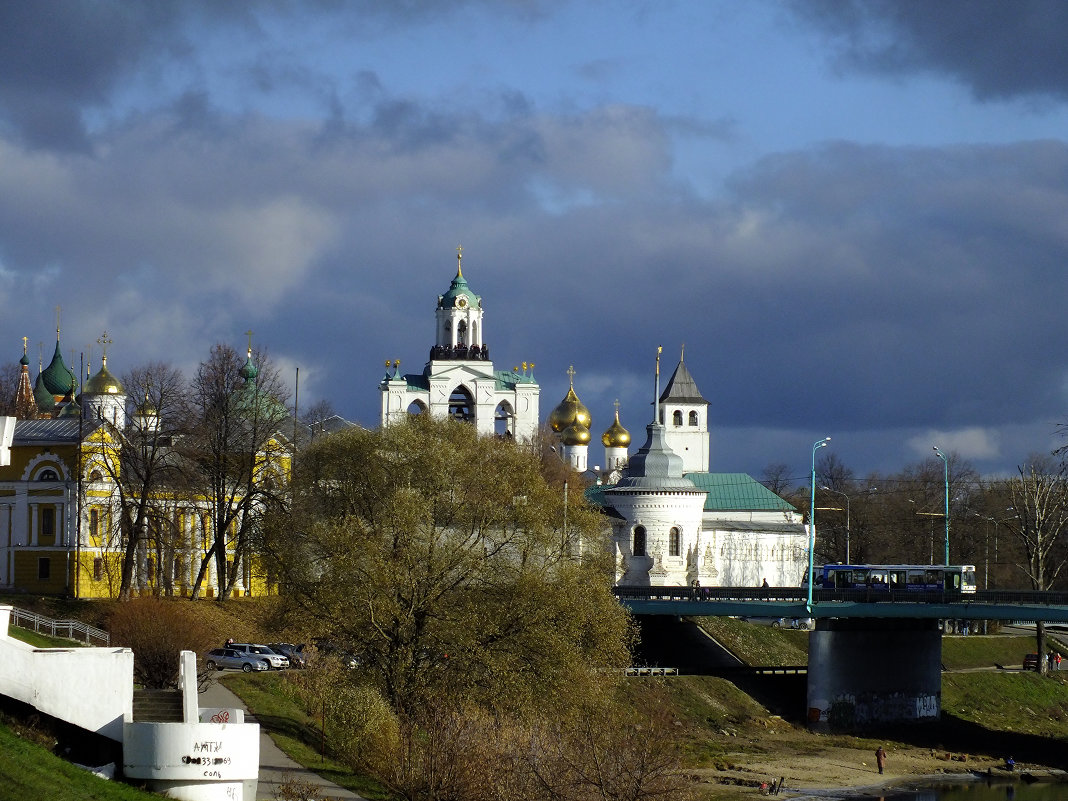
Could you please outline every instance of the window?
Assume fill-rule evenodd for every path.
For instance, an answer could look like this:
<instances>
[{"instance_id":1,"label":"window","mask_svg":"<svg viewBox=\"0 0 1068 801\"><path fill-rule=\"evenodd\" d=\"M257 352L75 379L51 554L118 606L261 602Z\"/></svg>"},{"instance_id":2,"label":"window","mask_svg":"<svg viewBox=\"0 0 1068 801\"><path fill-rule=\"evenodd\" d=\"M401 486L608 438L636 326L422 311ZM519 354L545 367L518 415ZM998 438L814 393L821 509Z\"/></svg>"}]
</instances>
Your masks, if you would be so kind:
<instances>
[{"instance_id":1,"label":"window","mask_svg":"<svg viewBox=\"0 0 1068 801\"><path fill-rule=\"evenodd\" d=\"M55 509L51 507L45 507L41 509L41 533L42 537L55 537Z\"/></svg>"},{"instance_id":2,"label":"window","mask_svg":"<svg viewBox=\"0 0 1068 801\"><path fill-rule=\"evenodd\" d=\"M683 418L682 413L679 409L673 412L673 425L677 427L681 427L683 423Z\"/></svg>"},{"instance_id":3,"label":"window","mask_svg":"<svg viewBox=\"0 0 1068 801\"><path fill-rule=\"evenodd\" d=\"M689 411L689 426L696 426L699 424L698 419L698 413L695 411Z\"/></svg>"},{"instance_id":4,"label":"window","mask_svg":"<svg viewBox=\"0 0 1068 801\"><path fill-rule=\"evenodd\" d=\"M669 538L669 556L680 556L681 552L681 536L680 531L676 526L670 529Z\"/></svg>"},{"instance_id":5,"label":"window","mask_svg":"<svg viewBox=\"0 0 1068 801\"><path fill-rule=\"evenodd\" d=\"M90 480L95 482L103 480L103 476L100 470L94 469L90 475Z\"/></svg>"},{"instance_id":6,"label":"window","mask_svg":"<svg viewBox=\"0 0 1068 801\"><path fill-rule=\"evenodd\" d=\"M633 544L632 551L635 556L646 556L646 529L640 525L634 529L633 536Z\"/></svg>"},{"instance_id":7,"label":"window","mask_svg":"<svg viewBox=\"0 0 1068 801\"><path fill-rule=\"evenodd\" d=\"M101 581L103 577L103 559L98 557L93 559L93 581Z\"/></svg>"},{"instance_id":8,"label":"window","mask_svg":"<svg viewBox=\"0 0 1068 801\"><path fill-rule=\"evenodd\" d=\"M46 580L50 579L50 557L40 557L38 560L38 580Z\"/></svg>"},{"instance_id":9,"label":"window","mask_svg":"<svg viewBox=\"0 0 1068 801\"><path fill-rule=\"evenodd\" d=\"M40 481L58 481L58 475L56 471L51 469L46 469L39 474L38 479Z\"/></svg>"},{"instance_id":10,"label":"window","mask_svg":"<svg viewBox=\"0 0 1068 801\"><path fill-rule=\"evenodd\" d=\"M100 538L99 525L100 516L98 509L92 509L90 512L90 518L89 525L92 544L97 545L99 544L99 536Z\"/></svg>"}]
</instances>

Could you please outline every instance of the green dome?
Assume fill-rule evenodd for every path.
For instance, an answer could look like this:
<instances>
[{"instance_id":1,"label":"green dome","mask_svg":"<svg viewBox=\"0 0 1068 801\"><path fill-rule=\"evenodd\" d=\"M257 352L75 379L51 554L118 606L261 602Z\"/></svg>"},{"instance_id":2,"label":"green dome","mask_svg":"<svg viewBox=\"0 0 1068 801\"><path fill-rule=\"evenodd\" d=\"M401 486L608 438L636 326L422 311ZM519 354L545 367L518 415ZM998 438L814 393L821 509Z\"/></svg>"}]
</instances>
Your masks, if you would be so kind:
<instances>
[{"instance_id":1,"label":"green dome","mask_svg":"<svg viewBox=\"0 0 1068 801\"><path fill-rule=\"evenodd\" d=\"M56 349L51 362L41 373L41 378L47 391L54 396L64 396L74 388L74 380L71 372L64 362L60 350L60 344L57 339Z\"/></svg>"},{"instance_id":2,"label":"green dome","mask_svg":"<svg viewBox=\"0 0 1068 801\"><path fill-rule=\"evenodd\" d=\"M459 269L448 290L443 296L439 296L438 307L446 309L472 307L477 308L481 307L481 298L470 290L469 285Z\"/></svg>"},{"instance_id":3,"label":"green dome","mask_svg":"<svg viewBox=\"0 0 1068 801\"><path fill-rule=\"evenodd\" d=\"M44 376L43 372L37 378L33 392L34 398L38 409L43 412L49 412L55 407L55 394L49 391L44 382Z\"/></svg>"}]
</instances>

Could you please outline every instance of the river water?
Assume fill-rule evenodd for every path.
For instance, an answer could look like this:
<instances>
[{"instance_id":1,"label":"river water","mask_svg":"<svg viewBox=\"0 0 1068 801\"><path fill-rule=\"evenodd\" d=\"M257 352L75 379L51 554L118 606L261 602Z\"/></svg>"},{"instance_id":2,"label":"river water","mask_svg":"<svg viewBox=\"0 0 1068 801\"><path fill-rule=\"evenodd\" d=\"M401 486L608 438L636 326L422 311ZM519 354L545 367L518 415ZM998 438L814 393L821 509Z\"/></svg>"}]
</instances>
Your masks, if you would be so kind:
<instances>
[{"instance_id":1,"label":"river water","mask_svg":"<svg viewBox=\"0 0 1068 801\"><path fill-rule=\"evenodd\" d=\"M873 796L884 801L1063 801L1068 798L1068 784L1055 782L1037 782L1032 784L999 782L990 783L979 780L962 784L941 784L913 791L893 791L888 789L883 796Z\"/></svg>"}]
</instances>

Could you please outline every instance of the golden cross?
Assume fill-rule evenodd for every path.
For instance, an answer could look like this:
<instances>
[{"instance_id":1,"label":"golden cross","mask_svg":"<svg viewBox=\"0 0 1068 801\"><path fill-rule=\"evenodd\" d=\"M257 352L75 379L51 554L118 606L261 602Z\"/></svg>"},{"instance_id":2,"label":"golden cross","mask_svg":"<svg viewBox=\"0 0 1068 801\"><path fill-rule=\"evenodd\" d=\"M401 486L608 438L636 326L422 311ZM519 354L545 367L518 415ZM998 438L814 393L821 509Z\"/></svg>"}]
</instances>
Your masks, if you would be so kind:
<instances>
[{"instance_id":1,"label":"golden cross","mask_svg":"<svg viewBox=\"0 0 1068 801\"><path fill-rule=\"evenodd\" d=\"M251 344L253 331L250 329L245 332L248 338L248 351L251 356Z\"/></svg>"},{"instance_id":2,"label":"golden cross","mask_svg":"<svg viewBox=\"0 0 1068 801\"><path fill-rule=\"evenodd\" d=\"M575 372L573 365L570 365L566 373L569 375L569 380L573 386L573 379Z\"/></svg>"},{"instance_id":3,"label":"golden cross","mask_svg":"<svg viewBox=\"0 0 1068 801\"><path fill-rule=\"evenodd\" d=\"M462 245L458 245L457 250L458 276L462 278L462 252L463 250Z\"/></svg>"},{"instance_id":4,"label":"golden cross","mask_svg":"<svg viewBox=\"0 0 1068 801\"><path fill-rule=\"evenodd\" d=\"M25 337L22 337L24 349L24 355L26 355L27 351L27 345L28 337L23 336Z\"/></svg>"},{"instance_id":5,"label":"golden cross","mask_svg":"<svg viewBox=\"0 0 1068 801\"><path fill-rule=\"evenodd\" d=\"M107 353L106 355L107 346L113 343L113 340L109 338L107 331L105 330L101 336L96 342L102 346L103 354L103 359L106 360Z\"/></svg>"}]
</instances>

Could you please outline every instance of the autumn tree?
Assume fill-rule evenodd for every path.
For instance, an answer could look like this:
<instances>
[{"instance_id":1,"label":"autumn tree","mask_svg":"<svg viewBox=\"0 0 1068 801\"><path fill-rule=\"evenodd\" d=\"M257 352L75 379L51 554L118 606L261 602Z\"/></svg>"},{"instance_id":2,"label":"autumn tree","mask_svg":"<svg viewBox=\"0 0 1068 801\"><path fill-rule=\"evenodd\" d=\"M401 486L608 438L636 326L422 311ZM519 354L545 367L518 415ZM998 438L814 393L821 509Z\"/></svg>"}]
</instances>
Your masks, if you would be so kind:
<instances>
[{"instance_id":1,"label":"autumn tree","mask_svg":"<svg viewBox=\"0 0 1068 801\"><path fill-rule=\"evenodd\" d=\"M208 499L212 528L209 548L202 556L191 596L197 598L210 568L214 565L220 600L230 596L249 559L265 514L278 511L285 501L285 466L291 452L286 432L291 430L291 417L285 405L288 394L279 374L264 352L254 354L251 347L244 361L238 352L226 345L215 345L208 359L199 366L190 388L189 431L177 444L187 465L190 482Z\"/></svg>"},{"instance_id":2,"label":"autumn tree","mask_svg":"<svg viewBox=\"0 0 1068 801\"><path fill-rule=\"evenodd\" d=\"M506 708L528 707L538 699L563 698L589 681L593 667L621 666L627 658L628 618L610 594L610 557L602 541L600 516L574 491L565 516L562 489L550 486L541 475L538 458L519 443L477 435L472 426L422 416L379 430L350 429L316 439L302 454L296 469L292 511L274 524L269 542L290 600L300 605L319 634L358 655L364 675L378 687L393 709L412 714L436 697L467 698Z\"/></svg>"}]
</instances>

